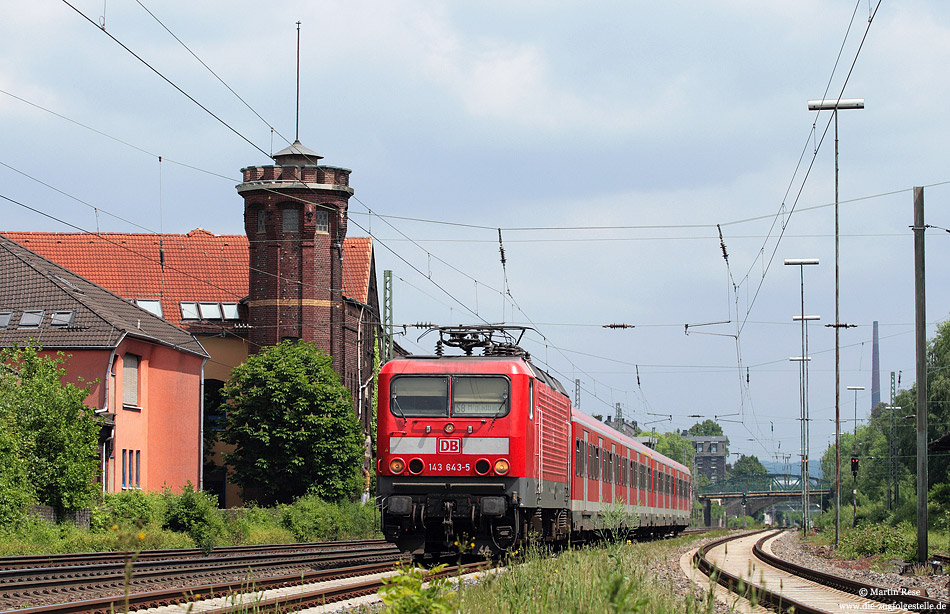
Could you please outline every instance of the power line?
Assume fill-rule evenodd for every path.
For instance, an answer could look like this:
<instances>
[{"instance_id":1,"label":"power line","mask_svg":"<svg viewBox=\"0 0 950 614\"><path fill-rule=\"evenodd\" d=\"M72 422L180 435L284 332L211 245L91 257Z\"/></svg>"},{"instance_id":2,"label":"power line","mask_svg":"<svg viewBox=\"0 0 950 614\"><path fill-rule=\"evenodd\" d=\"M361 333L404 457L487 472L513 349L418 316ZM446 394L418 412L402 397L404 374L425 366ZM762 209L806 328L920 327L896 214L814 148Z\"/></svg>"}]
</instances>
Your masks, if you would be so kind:
<instances>
[{"instance_id":1,"label":"power line","mask_svg":"<svg viewBox=\"0 0 950 614\"><path fill-rule=\"evenodd\" d=\"M109 32L97 24L69 2L68 0L61 1L90 23L129 53L179 92L236 135L269 158L269 154L246 137L193 97L120 41Z\"/></svg>"}]
</instances>

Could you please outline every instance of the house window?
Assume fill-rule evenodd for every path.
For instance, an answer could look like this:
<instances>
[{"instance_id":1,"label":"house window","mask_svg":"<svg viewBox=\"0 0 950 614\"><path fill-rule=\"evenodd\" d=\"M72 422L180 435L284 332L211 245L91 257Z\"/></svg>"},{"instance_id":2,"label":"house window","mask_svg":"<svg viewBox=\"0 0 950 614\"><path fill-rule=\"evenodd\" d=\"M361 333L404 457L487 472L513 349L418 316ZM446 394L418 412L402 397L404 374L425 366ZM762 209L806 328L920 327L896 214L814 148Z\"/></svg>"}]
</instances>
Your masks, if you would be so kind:
<instances>
[{"instance_id":1,"label":"house window","mask_svg":"<svg viewBox=\"0 0 950 614\"><path fill-rule=\"evenodd\" d=\"M222 319L222 314L221 305L218 303L207 303L203 302L198 304L200 316L202 320L218 320Z\"/></svg>"},{"instance_id":2,"label":"house window","mask_svg":"<svg viewBox=\"0 0 950 614\"><path fill-rule=\"evenodd\" d=\"M224 319L229 320L235 320L239 319L238 307L237 303L222 303L221 306L224 318Z\"/></svg>"},{"instance_id":3,"label":"house window","mask_svg":"<svg viewBox=\"0 0 950 614\"><path fill-rule=\"evenodd\" d=\"M139 402L138 393L139 357L133 354L125 354L123 357L123 406L139 407Z\"/></svg>"},{"instance_id":4,"label":"house window","mask_svg":"<svg viewBox=\"0 0 950 614\"><path fill-rule=\"evenodd\" d=\"M161 301L156 299L136 299L135 304L139 307L159 317L163 317Z\"/></svg>"},{"instance_id":5,"label":"house window","mask_svg":"<svg viewBox=\"0 0 950 614\"><path fill-rule=\"evenodd\" d=\"M140 481L141 459L141 450L136 450L135 455L135 488L140 488Z\"/></svg>"},{"instance_id":6,"label":"house window","mask_svg":"<svg viewBox=\"0 0 950 614\"><path fill-rule=\"evenodd\" d=\"M36 328L41 324L44 312L43 310L26 310L21 317L19 324L19 327L28 328Z\"/></svg>"},{"instance_id":7,"label":"house window","mask_svg":"<svg viewBox=\"0 0 950 614\"><path fill-rule=\"evenodd\" d=\"M56 327L65 327L71 324L73 316L73 311L55 311L51 316L51 326Z\"/></svg>"},{"instance_id":8,"label":"house window","mask_svg":"<svg viewBox=\"0 0 950 614\"><path fill-rule=\"evenodd\" d=\"M122 449L122 458L121 481L121 488L126 490L127 484L127 449Z\"/></svg>"},{"instance_id":9,"label":"house window","mask_svg":"<svg viewBox=\"0 0 950 614\"><path fill-rule=\"evenodd\" d=\"M696 443L696 452L698 453L702 453L703 451L703 444L701 443Z\"/></svg>"},{"instance_id":10,"label":"house window","mask_svg":"<svg viewBox=\"0 0 950 614\"><path fill-rule=\"evenodd\" d=\"M709 446L709 452L712 453L716 453L717 451L717 443L710 443Z\"/></svg>"},{"instance_id":11,"label":"house window","mask_svg":"<svg viewBox=\"0 0 950 614\"><path fill-rule=\"evenodd\" d=\"M9 325L12 318L12 312L0 312L0 328L5 328Z\"/></svg>"},{"instance_id":12,"label":"house window","mask_svg":"<svg viewBox=\"0 0 950 614\"><path fill-rule=\"evenodd\" d=\"M181 320L195 320L200 319L197 302L180 302L181 316Z\"/></svg>"},{"instance_id":13,"label":"house window","mask_svg":"<svg viewBox=\"0 0 950 614\"><path fill-rule=\"evenodd\" d=\"M319 209L315 211L315 228L316 232L329 233L329 212L326 210Z\"/></svg>"}]
</instances>

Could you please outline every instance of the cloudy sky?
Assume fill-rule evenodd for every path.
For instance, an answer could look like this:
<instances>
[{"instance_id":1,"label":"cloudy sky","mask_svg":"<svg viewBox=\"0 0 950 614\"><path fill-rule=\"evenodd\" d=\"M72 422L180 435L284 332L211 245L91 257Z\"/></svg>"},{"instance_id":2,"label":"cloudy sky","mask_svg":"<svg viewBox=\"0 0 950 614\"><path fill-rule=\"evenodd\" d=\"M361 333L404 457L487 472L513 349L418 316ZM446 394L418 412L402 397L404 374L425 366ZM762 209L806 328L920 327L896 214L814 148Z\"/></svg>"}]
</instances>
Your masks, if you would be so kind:
<instances>
[{"instance_id":1,"label":"cloudy sky","mask_svg":"<svg viewBox=\"0 0 950 614\"><path fill-rule=\"evenodd\" d=\"M9 11L0 23L0 229L22 231L243 232L242 203L235 190L243 166L262 164L295 137L295 21L302 21L300 141L325 157L323 163L352 169L351 234L375 237L377 272L393 270L395 321L400 324L502 322L535 327L524 345L572 391L581 380L580 408L591 414L609 414L621 402L625 416L663 432L718 415L736 452L799 460L799 367L787 359L801 354L799 268L783 266L785 257L818 257L821 264L804 270L806 312L822 316L810 329L812 458L833 441L834 365L834 315L834 129L831 114L807 111L809 98L865 97L866 109L840 112L840 320L857 326L841 333L841 412L851 430L856 397L845 386L865 386L856 398L859 423L870 407L872 321L880 321L882 398L889 398L890 371L899 372L904 389L914 381L912 187L925 186L927 235L929 333L950 313L950 286L944 280L950 229L950 167L947 163L950 4L936 0L646 2L486 1L156 2L152 0L50 0ZM414 352L432 352L431 339L410 326L398 342ZM506 268L499 259L498 228L504 242ZM633 329L603 329L610 322L636 325ZM931 425L939 436L949 425Z\"/></svg>"}]
</instances>

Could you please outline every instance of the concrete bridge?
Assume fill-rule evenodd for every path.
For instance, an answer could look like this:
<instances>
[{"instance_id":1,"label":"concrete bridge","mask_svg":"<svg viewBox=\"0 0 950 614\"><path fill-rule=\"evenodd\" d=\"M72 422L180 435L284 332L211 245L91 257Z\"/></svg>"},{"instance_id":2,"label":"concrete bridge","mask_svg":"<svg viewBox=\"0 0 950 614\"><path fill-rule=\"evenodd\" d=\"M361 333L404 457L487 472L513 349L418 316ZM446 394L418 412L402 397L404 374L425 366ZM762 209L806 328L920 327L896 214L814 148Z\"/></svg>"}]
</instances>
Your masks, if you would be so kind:
<instances>
[{"instance_id":1,"label":"concrete bridge","mask_svg":"<svg viewBox=\"0 0 950 614\"><path fill-rule=\"evenodd\" d=\"M699 489L696 497L703 505L705 526L711 526L711 503L715 500L725 507L727 515L753 515L762 509L785 501L791 506L792 502L797 501L797 509L801 509L802 495L802 481L800 475L786 474L767 474L763 476L734 478L726 481L714 483ZM828 497L832 496L831 484L822 480L811 476L808 481L808 496L809 510L815 512L820 511Z\"/></svg>"}]
</instances>

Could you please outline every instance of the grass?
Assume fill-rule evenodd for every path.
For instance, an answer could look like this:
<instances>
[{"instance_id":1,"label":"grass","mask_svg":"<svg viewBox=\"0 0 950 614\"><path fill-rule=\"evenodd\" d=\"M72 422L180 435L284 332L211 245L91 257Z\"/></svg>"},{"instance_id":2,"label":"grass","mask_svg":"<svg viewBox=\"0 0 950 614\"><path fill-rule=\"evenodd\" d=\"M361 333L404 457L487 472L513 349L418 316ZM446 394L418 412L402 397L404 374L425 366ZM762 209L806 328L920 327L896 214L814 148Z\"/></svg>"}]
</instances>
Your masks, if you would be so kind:
<instances>
[{"instance_id":1,"label":"grass","mask_svg":"<svg viewBox=\"0 0 950 614\"><path fill-rule=\"evenodd\" d=\"M570 550L556 556L544 548L531 548L511 563L503 572L485 575L480 582L465 587L461 594L459 612L472 614L488 612L517 612L521 614L559 614L601 612L635 612L643 614L665 614L671 612L689 614L712 613L715 606L711 594L702 601L697 601L692 594L680 594L672 584L657 579L656 566L664 565L675 549L692 541L695 537L682 537L677 539L658 542L609 544Z\"/></svg>"}]
</instances>

